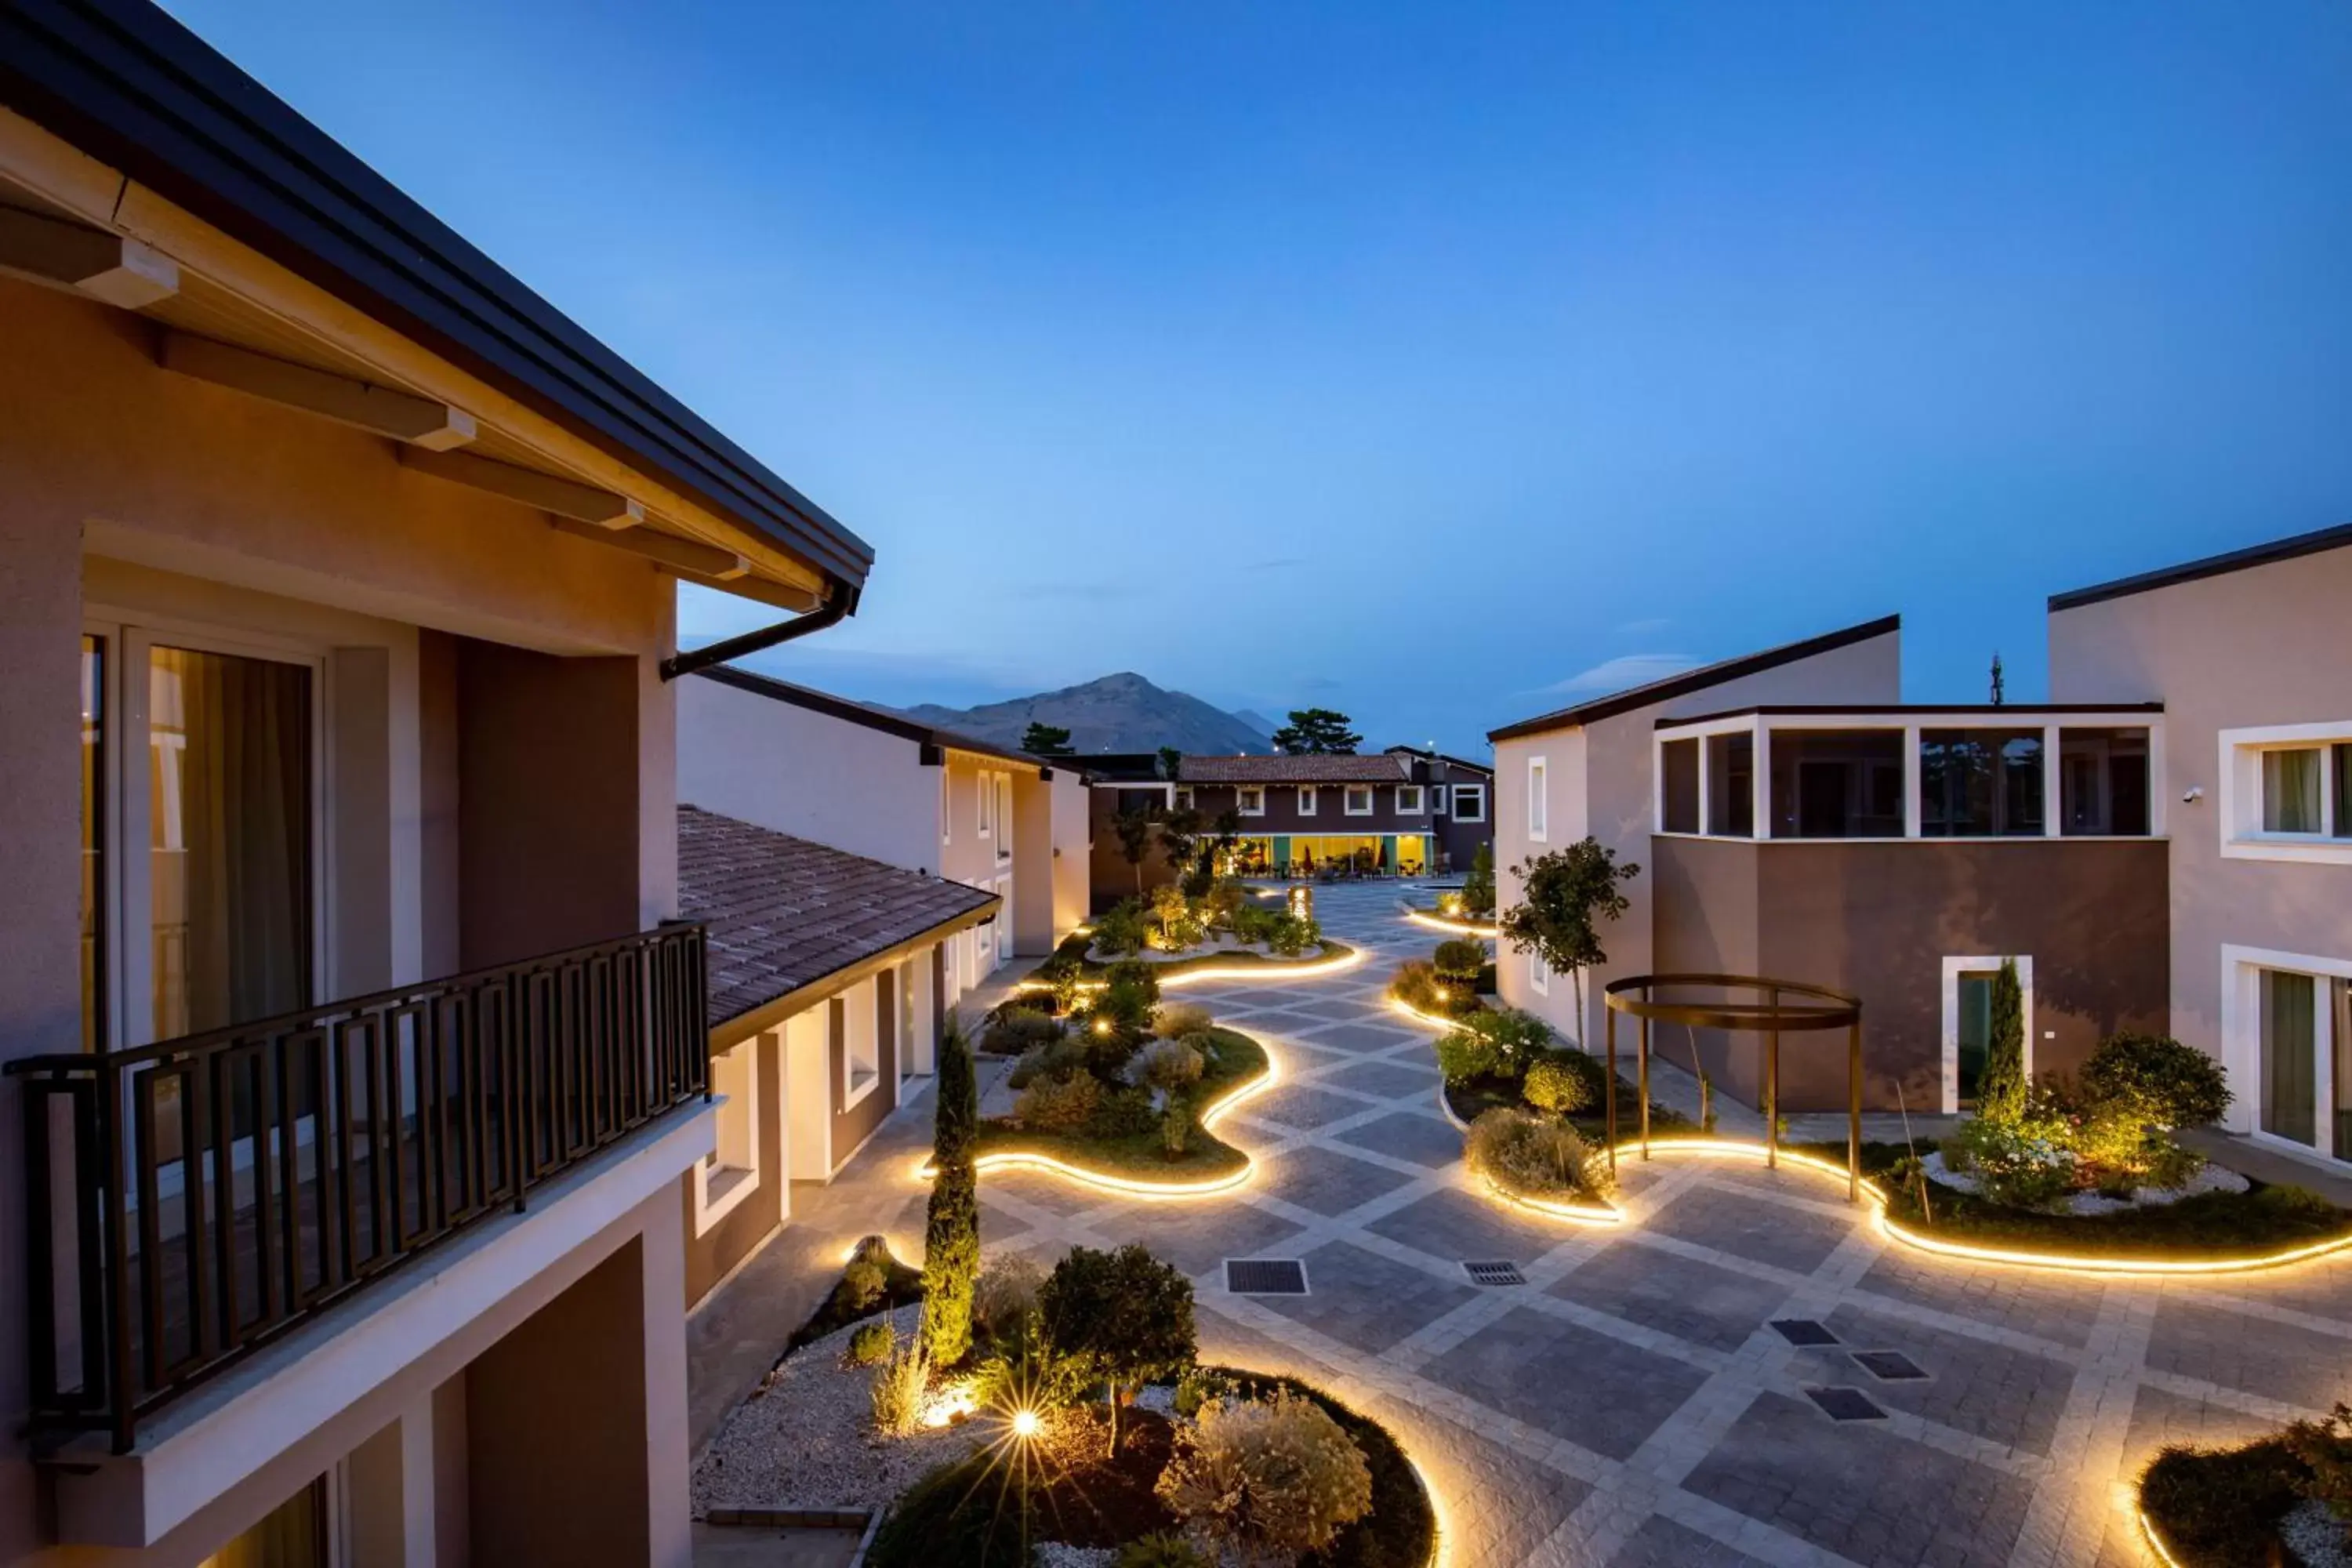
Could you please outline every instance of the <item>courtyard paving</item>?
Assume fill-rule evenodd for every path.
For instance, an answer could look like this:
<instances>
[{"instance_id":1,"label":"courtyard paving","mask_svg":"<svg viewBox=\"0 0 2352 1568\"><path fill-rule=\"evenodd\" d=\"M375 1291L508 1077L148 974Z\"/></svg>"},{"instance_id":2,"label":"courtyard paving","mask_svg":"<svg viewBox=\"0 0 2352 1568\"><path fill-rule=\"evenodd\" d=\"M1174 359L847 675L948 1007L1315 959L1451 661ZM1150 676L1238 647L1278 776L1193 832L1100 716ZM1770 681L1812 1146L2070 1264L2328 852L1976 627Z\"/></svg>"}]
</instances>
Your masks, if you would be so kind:
<instances>
[{"instance_id":1,"label":"courtyard paving","mask_svg":"<svg viewBox=\"0 0 2352 1568\"><path fill-rule=\"evenodd\" d=\"M1240 1194L1175 1204L1111 1199L1041 1175L990 1174L982 1184L986 1244L1051 1256L1071 1245L1142 1241L1194 1276L1203 1354L1312 1378L1396 1429L1439 1492L1451 1567L1832 1564L2118 1568L2147 1560L2127 1506L2129 1478L2166 1441L2231 1439L2352 1397L2352 1261L2202 1282L2085 1279L1949 1263L1885 1245L1829 1180L1717 1161L1662 1161L1624 1173L1634 1225L1583 1228L1504 1209L1469 1186L1440 1108L1429 1033L1383 1011L1379 994L1396 961L1425 954L1435 937L1399 918L1392 884L1318 889L1325 928L1370 952L1365 964L1320 980L1183 992L1269 1044L1282 1085L1231 1114L1221 1131L1258 1156L1260 1177ZM1280 1299L1228 1294L1222 1261L1243 1256L1304 1259L1309 1294ZM1464 1262L1514 1262L1525 1285L1474 1286ZM1855 1391L1865 1418L1833 1420L1834 1390Z\"/></svg>"}]
</instances>

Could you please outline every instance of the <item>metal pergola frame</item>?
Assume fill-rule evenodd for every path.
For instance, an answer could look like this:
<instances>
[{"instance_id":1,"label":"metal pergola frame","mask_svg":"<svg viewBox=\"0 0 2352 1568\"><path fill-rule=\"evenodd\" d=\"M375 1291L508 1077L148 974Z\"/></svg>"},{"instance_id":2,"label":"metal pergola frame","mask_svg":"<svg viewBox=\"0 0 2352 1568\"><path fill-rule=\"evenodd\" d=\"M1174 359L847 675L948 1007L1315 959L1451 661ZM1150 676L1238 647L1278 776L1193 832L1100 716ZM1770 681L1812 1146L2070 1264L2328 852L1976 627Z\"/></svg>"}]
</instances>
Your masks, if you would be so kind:
<instances>
[{"instance_id":1,"label":"metal pergola frame","mask_svg":"<svg viewBox=\"0 0 2352 1568\"><path fill-rule=\"evenodd\" d=\"M1638 1076L1641 1149L1645 1162L1651 1154L1649 1071L1652 1021L1763 1034L1764 1058L1762 1092L1768 1167L1777 1168L1779 1158L1779 1081L1780 1034L1847 1030L1849 1203L1860 1202L1861 1001L1853 994L1811 984L1759 976L1716 973L1654 973L1612 981L1604 989L1609 1090L1605 1100L1611 1171L1615 1170L1617 1143L1617 1017L1621 1012L1639 1020ZM1756 994L1756 999L1671 1000L1659 997L1660 989L1699 988L1718 992Z\"/></svg>"}]
</instances>

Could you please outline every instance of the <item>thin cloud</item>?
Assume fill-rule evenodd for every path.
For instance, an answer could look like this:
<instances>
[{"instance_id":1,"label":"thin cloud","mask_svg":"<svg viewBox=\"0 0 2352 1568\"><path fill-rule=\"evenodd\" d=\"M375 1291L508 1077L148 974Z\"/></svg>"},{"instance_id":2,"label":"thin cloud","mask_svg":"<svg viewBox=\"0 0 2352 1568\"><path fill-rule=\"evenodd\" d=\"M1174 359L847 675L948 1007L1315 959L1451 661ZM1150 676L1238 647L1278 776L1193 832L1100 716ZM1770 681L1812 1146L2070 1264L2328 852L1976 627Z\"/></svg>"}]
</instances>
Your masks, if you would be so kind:
<instances>
[{"instance_id":1,"label":"thin cloud","mask_svg":"<svg viewBox=\"0 0 2352 1568\"><path fill-rule=\"evenodd\" d=\"M1538 690L1544 693L1570 694L1601 694L1622 690L1665 679L1697 667L1699 661L1685 655L1660 653L1617 656Z\"/></svg>"}]
</instances>

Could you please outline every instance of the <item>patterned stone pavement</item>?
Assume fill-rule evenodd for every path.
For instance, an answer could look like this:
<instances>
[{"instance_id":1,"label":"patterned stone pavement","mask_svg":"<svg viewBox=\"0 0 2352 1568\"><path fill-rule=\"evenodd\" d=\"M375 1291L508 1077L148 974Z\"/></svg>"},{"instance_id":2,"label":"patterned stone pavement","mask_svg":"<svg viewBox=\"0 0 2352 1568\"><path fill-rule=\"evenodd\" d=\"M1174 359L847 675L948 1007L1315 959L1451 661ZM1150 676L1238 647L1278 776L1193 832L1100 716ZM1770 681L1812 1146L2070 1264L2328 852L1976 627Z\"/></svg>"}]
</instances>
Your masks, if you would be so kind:
<instances>
[{"instance_id":1,"label":"patterned stone pavement","mask_svg":"<svg viewBox=\"0 0 2352 1568\"><path fill-rule=\"evenodd\" d=\"M1204 1354L1312 1378L1396 1429L1439 1492L1451 1567L1832 1564L2117 1568L2147 1560L2126 1504L2128 1478L2166 1441L2230 1439L2352 1396L2352 1262L2202 1282L2098 1281L1948 1263L1884 1244L1821 1176L1719 1161L1665 1160L1623 1172L1635 1225L1585 1228L1504 1208L1466 1184L1456 1133L1439 1110L1430 1034L1379 1005L1392 965L1436 940L1399 918L1392 885L1318 889L1326 929L1371 952L1366 963L1320 980L1183 992L1269 1044L1282 1081L1228 1117L1221 1131L1260 1160L1258 1178L1240 1194L1183 1202L1119 1201L1040 1175L991 1174L982 1184L988 1245L1038 1252L1140 1240L1194 1276ZM1226 1292L1222 1263L1238 1256L1303 1258L1307 1297L1240 1297ZM1462 1268L1470 1259L1516 1262L1526 1284L1481 1288ZM1811 1392L1857 1390L1877 1415L1837 1422ZM1771 1324L1794 1319L1824 1324L1835 1343L1801 1347ZM1876 1351L1901 1352L1878 1370L1925 1375L1883 1379L1854 1358Z\"/></svg>"}]
</instances>

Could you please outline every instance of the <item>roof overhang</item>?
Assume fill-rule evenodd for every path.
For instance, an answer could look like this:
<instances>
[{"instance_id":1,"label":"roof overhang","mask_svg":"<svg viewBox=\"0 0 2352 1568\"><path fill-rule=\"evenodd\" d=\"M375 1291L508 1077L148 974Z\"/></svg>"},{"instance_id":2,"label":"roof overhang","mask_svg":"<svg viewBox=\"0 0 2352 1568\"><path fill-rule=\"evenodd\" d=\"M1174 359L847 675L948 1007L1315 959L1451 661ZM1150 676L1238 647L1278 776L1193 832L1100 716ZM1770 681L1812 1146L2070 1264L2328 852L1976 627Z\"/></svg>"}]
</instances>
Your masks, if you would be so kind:
<instances>
[{"instance_id":1,"label":"roof overhang","mask_svg":"<svg viewBox=\"0 0 2352 1568\"><path fill-rule=\"evenodd\" d=\"M985 901L883 949L804 983L780 996L709 1027L709 1048L712 1055L719 1054L781 1025L789 1018L823 1003L898 962L919 949L996 918L1003 907L1001 896L990 895Z\"/></svg>"}]
</instances>

